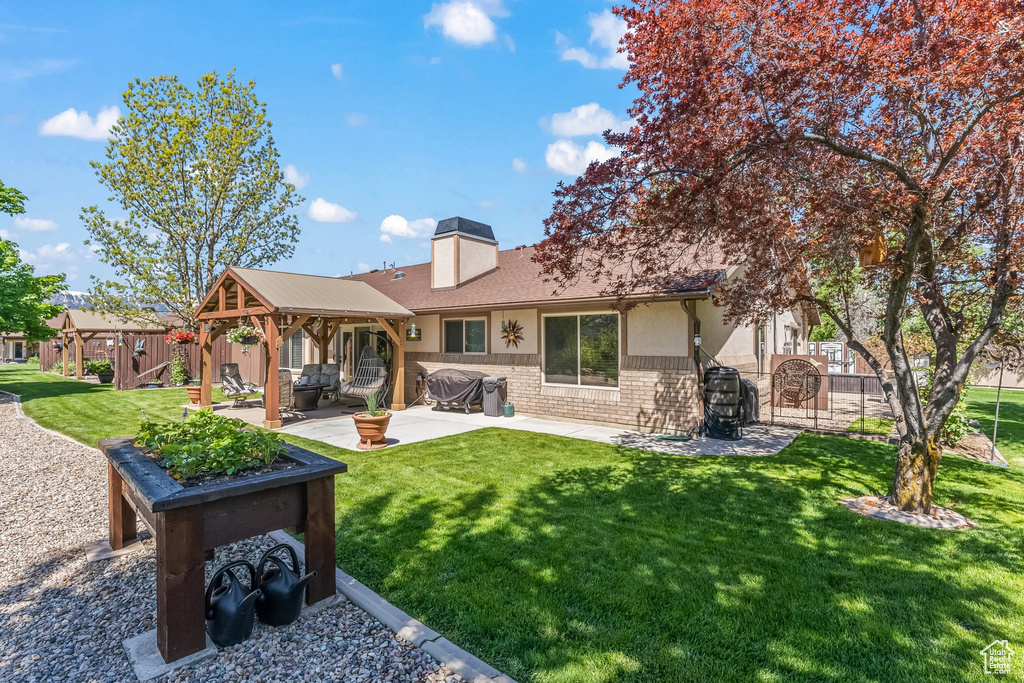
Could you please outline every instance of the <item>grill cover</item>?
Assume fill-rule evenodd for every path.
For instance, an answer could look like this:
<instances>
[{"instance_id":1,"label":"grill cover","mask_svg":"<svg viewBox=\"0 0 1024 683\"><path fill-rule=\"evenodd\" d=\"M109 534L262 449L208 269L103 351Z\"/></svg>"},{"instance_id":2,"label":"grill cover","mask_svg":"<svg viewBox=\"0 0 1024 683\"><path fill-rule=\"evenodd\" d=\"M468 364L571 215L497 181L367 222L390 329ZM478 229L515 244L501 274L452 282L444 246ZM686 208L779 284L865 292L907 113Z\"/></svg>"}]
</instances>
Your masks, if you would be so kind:
<instances>
[{"instance_id":1,"label":"grill cover","mask_svg":"<svg viewBox=\"0 0 1024 683\"><path fill-rule=\"evenodd\" d=\"M430 374L427 379L428 394L431 399L443 403L454 403L477 404L482 403L483 393L483 379L487 376L483 372L454 369L441 369Z\"/></svg>"},{"instance_id":2,"label":"grill cover","mask_svg":"<svg viewBox=\"0 0 1024 683\"><path fill-rule=\"evenodd\" d=\"M721 367L711 367L705 373L704 402L705 417L704 422L704 430L708 437L718 439L738 440L743 422L743 403L741 393L741 384L739 372L735 368Z\"/></svg>"}]
</instances>

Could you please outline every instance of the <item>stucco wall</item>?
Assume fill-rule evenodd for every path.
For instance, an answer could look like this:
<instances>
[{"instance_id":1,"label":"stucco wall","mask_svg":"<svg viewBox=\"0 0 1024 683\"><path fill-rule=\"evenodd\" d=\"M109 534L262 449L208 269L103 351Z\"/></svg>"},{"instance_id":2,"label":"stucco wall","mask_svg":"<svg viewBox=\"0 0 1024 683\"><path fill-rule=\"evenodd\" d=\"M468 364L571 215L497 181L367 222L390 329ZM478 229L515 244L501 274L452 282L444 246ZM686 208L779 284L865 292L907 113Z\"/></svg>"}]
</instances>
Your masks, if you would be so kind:
<instances>
[{"instance_id":1,"label":"stucco wall","mask_svg":"<svg viewBox=\"0 0 1024 683\"><path fill-rule=\"evenodd\" d=\"M455 273L455 235L434 239L432 243L432 269L433 281L432 286L436 288L451 287L456 286Z\"/></svg>"},{"instance_id":2,"label":"stucco wall","mask_svg":"<svg viewBox=\"0 0 1024 683\"><path fill-rule=\"evenodd\" d=\"M540 335L538 328L538 317L536 309L519 309L515 310L493 311L488 322L489 349L494 353L525 355L529 354L534 355L540 353L539 341ZM514 346L506 346L504 341L501 337L501 325L503 319L509 321L515 320L523 329L522 335L523 339L519 343L518 348Z\"/></svg>"},{"instance_id":3,"label":"stucco wall","mask_svg":"<svg viewBox=\"0 0 1024 683\"><path fill-rule=\"evenodd\" d=\"M421 341L406 341L405 347L407 352L437 352L441 350L440 315L425 315L411 318L406 325L408 330L411 324L415 324L417 331L421 333Z\"/></svg>"},{"instance_id":4,"label":"stucco wall","mask_svg":"<svg viewBox=\"0 0 1024 683\"><path fill-rule=\"evenodd\" d=\"M690 343L689 318L678 301L658 302L639 306L629 311L627 318L627 350L631 356L659 356L678 357L689 356Z\"/></svg>"},{"instance_id":5,"label":"stucco wall","mask_svg":"<svg viewBox=\"0 0 1024 683\"><path fill-rule=\"evenodd\" d=\"M460 235L459 240L459 282L463 282L493 269L497 266L497 252L498 248L496 244L474 240Z\"/></svg>"}]
</instances>

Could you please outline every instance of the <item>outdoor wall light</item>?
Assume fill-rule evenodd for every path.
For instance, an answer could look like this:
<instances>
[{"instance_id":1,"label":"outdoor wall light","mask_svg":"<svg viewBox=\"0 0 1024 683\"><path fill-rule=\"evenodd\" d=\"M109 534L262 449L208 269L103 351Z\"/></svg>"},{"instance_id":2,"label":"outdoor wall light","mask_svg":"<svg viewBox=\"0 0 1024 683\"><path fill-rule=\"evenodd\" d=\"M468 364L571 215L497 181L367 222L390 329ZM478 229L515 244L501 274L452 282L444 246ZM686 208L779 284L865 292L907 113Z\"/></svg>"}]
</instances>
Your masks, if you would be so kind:
<instances>
[{"instance_id":1,"label":"outdoor wall light","mask_svg":"<svg viewBox=\"0 0 1024 683\"><path fill-rule=\"evenodd\" d=\"M700 348L702 341L701 335L699 332L694 334L693 341L695 349L696 348Z\"/></svg>"}]
</instances>

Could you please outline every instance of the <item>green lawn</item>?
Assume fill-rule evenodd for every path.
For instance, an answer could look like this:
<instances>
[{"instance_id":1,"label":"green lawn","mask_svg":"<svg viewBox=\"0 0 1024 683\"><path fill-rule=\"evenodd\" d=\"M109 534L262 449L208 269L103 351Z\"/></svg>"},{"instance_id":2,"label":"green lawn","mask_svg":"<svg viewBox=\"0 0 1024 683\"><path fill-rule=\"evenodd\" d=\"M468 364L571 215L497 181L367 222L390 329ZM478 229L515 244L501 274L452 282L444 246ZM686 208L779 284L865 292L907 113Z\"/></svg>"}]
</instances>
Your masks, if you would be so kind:
<instances>
[{"instance_id":1,"label":"green lawn","mask_svg":"<svg viewBox=\"0 0 1024 683\"><path fill-rule=\"evenodd\" d=\"M181 419L184 405L190 403L185 388L127 391L115 391L112 385L96 385L48 372L40 372L36 363L0 365L0 390L21 395L23 404L23 411L43 426L68 435L83 443L95 447L100 438L135 433L144 409L149 419L172 420ZM213 401L225 401L220 389L214 389Z\"/></svg>"},{"instance_id":2,"label":"green lawn","mask_svg":"<svg viewBox=\"0 0 1024 683\"><path fill-rule=\"evenodd\" d=\"M895 423L894 419L865 416L866 417L859 418L849 425L846 431L849 432L875 434L886 436L891 433Z\"/></svg>"},{"instance_id":3,"label":"green lawn","mask_svg":"<svg viewBox=\"0 0 1024 683\"><path fill-rule=\"evenodd\" d=\"M564 438L494 429L367 453L343 451L312 442L289 439L349 463L349 473L337 477L338 565L443 635L520 681L986 681L978 651L993 640L1007 638L1020 653L1024 638L1024 394L1004 395L999 443L1012 468L1002 469L954 456L942 460L935 498L980 522L976 531L934 532L861 518L837 504L839 498L887 490L895 452L889 444L807 434L772 458L674 457ZM131 429L139 405L158 401L162 391L94 395L112 403L98 411L89 393L56 398L32 387L31 377L1 369L0 388L12 391L10 376L27 392L25 411L69 433L89 434ZM990 412L988 392L972 390L973 411ZM104 426L75 428L84 413ZM1024 670L1023 656L1015 661L1017 679Z\"/></svg>"}]
</instances>

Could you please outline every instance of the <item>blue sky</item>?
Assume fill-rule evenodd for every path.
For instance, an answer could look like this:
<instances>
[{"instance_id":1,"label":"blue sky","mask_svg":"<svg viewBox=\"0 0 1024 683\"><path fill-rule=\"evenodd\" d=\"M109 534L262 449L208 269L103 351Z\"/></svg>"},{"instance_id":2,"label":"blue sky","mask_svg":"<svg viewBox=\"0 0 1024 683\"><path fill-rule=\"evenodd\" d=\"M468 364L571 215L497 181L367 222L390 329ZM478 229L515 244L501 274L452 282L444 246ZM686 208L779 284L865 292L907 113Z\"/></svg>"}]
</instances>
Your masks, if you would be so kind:
<instances>
[{"instance_id":1,"label":"blue sky","mask_svg":"<svg viewBox=\"0 0 1024 683\"><path fill-rule=\"evenodd\" d=\"M105 203L107 196L88 163L103 158L105 134L129 80L173 73L192 87L203 72L236 70L239 80L255 79L257 95L267 103L281 165L307 199L297 211L302 232L295 257L272 268L327 275L348 274L395 261L400 265L428 261L432 221L459 215L491 224L503 249L539 241L557 181L573 179L590 160L612 154L601 143L600 130L621 127L635 90L619 88L626 60L613 49L624 27L602 1L464 0L437 3L407 2L261 3L176 2L166 3L0 2L0 179L29 196L24 217L0 216L0 235L17 242L38 273L67 272L72 290L87 290L90 275L111 275L82 242L87 236L79 219L80 207Z\"/></svg>"}]
</instances>

